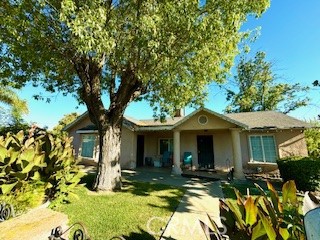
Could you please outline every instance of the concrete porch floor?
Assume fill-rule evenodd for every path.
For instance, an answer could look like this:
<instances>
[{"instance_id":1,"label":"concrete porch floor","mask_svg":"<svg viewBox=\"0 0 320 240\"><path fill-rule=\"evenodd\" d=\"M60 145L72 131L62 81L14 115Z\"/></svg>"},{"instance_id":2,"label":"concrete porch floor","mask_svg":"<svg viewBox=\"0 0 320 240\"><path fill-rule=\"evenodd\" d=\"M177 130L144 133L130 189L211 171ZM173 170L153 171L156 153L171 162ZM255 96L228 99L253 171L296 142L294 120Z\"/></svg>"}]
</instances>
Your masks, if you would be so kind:
<instances>
[{"instance_id":1,"label":"concrete porch floor","mask_svg":"<svg viewBox=\"0 0 320 240\"><path fill-rule=\"evenodd\" d=\"M128 175L129 176L137 175L137 176L142 174L146 176L150 175L151 174L158 173L158 174L162 173L168 176L171 176L169 177L175 179L178 177L191 178L195 178L211 180L223 180L221 181L227 180L227 172L216 170L200 170L182 169L182 173L181 176L179 175L172 174L172 168L170 167L155 167L145 166L143 167L138 167L135 169L122 169L122 172L124 176ZM96 171L96 165L83 165L83 170L86 172L91 173L95 173Z\"/></svg>"}]
</instances>

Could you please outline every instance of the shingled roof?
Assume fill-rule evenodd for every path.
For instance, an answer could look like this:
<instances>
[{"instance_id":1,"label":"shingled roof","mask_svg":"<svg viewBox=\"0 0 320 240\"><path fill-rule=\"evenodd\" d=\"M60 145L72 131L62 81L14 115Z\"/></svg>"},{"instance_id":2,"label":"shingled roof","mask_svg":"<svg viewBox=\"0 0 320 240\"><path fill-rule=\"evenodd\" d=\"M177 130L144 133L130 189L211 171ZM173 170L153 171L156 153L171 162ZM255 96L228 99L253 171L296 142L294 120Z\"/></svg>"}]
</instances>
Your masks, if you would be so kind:
<instances>
[{"instance_id":1,"label":"shingled roof","mask_svg":"<svg viewBox=\"0 0 320 240\"><path fill-rule=\"evenodd\" d=\"M274 111L260 111L258 112L252 112L234 113L226 114L224 115L234 120L242 123L246 125L248 129L273 129L271 128L280 129L304 128L309 128L313 126L305 122L292 117L282 113Z\"/></svg>"},{"instance_id":2,"label":"shingled roof","mask_svg":"<svg viewBox=\"0 0 320 240\"><path fill-rule=\"evenodd\" d=\"M165 122L155 121L154 119L142 120L137 120L133 118L126 116L124 118L124 125L130 129L143 130L171 130L185 121L197 113L202 110L221 118L227 121L235 124L242 128L250 130L251 129L283 129L304 128L308 128L312 127L310 124L287 115L279 112L271 111L247 112L240 113L220 114L217 113L205 108L197 110L190 114L184 117L167 118ZM93 125L89 125L77 131L96 131L96 127ZM65 128L64 130L66 130L80 121L87 113L82 115L76 120Z\"/></svg>"}]
</instances>

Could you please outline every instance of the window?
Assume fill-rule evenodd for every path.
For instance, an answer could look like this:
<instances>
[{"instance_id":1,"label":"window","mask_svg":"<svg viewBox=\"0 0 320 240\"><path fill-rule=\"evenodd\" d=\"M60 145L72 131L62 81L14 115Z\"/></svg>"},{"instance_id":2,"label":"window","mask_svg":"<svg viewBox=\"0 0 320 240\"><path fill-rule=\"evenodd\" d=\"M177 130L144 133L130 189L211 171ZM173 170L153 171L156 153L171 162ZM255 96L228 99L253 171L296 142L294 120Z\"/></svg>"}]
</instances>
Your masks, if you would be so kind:
<instances>
[{"instance_id":1,"label":"window","mask_svg":"<svg viewBox=\"0 0 320 240\"><path fill-rule=\"evenodd\" d=\"M93 135L83 135L82 138L81 152L81 156L84 157L93 158L94 149L95 143L95 136Z\"/></svg>"},{"instance_id":2,"label":"window","mask_svg":"<svg viewBox=\"0 0 320 240\"><path fill-rule=\"evenodd\" d=\"M275 163L277 158L276 148L275 143L274 136L266 135L257 135L249 137L250 141L251 161L263 162L266 162Z\"/></svg>"},{"instance_id":3,"label":"window","mask_svg":"<svg viewBox=\"0 0 320 240\"><path fill-rule=\"evenodd\" d=\"M159 139L159 154L161 155L166 151L173 152L173 139Z\"/></svg>"}]
</instances>

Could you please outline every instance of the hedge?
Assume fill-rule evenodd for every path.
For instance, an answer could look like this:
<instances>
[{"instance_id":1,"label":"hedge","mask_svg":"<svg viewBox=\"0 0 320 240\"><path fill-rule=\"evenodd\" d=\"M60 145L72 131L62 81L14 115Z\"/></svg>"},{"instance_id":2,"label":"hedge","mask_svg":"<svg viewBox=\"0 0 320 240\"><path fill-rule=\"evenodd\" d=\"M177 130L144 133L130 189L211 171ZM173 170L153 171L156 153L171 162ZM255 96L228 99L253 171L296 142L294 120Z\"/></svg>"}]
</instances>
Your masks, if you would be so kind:
<instances>
[{"instance_id":1,"label":"hedge","mask_svg":"<svg viewBox=\"0 0 320 240\"><path fill-rule=\"evenodd\" d=\"M320 159L316 159L307 157L287 157L289 158L279 159L277 162L280 172L282 178L285 183L290 180L294 180L296 184L298 190L305 191L315 191L320 189Z\"/></svg>"}]
</instances>

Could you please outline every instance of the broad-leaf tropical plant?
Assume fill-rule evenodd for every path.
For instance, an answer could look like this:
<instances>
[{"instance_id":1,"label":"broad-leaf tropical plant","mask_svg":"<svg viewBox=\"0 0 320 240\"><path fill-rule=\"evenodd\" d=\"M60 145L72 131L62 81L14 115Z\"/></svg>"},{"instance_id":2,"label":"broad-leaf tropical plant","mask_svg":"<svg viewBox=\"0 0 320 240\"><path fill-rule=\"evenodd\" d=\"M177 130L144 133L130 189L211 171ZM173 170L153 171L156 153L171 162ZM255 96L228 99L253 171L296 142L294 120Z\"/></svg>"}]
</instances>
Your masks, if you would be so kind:
<instances>
[{"instance_id":1,"label":"broad-leaf tropical plant","mask_svg":"<svg viewBox=\"0 0 320 240\"><path fill-rule=\"evenodd\" d=\"M220 200L220 215L222 224L224 225L227 231L223 236L211 218L212 230L211 239L241 239L245 240L249 239L254 240L260 239L278 240L297 239L301 240L305 238L303 223L303 216L299 211L299 202L297 196L297 190L294 181L287 181L282 188L282 201L281 201L277 192L274 188L271 183L267 183L269 194L269 196L259 185L255 184L261 193L258 197L249 196L242 196L238 189L234 189L237 198L236 203L234 203L228 200Z\"/></svg>"}]
</instances>

